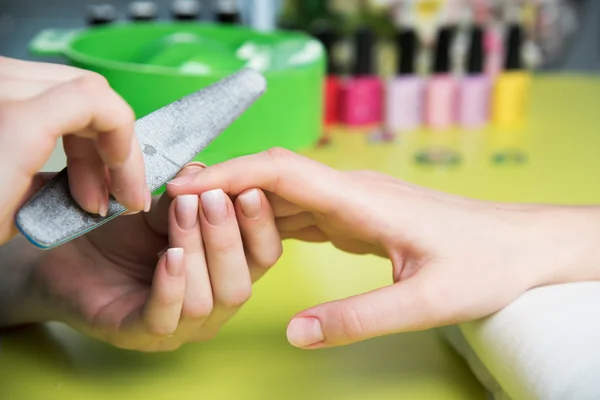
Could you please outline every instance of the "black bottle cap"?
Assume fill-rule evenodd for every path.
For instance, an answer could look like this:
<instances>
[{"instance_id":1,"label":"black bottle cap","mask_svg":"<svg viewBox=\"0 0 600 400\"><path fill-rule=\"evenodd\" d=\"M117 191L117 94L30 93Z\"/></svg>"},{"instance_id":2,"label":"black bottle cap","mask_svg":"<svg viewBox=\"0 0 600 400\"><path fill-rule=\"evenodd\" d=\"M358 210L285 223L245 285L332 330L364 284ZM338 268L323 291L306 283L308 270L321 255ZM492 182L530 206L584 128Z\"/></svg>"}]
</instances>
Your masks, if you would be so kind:
<instances>
[{"instance_id":1,"label":"black bottle cap","mask_svg":"<svg viewBox=\"0 0 600 400\"><path fill-rule=\"evenodd\" d=\"M454 37L455 29L454 27L443 27L439 32L435 48L434 73L441 74L450 72L451 68L451 50L452 42Z\"/></svg>"},{"instance_id":2,"label":"black bottle cap","mask_svg":"<svg viewBox=\"0 0 600 400\"><path fill-rule=\"evenodd\" d=\"M195 0L174 0L172 7L172 14L174 19L179 20L194 20L198 19L201 14L201 5L199 1Z\"/></svg>"},{"instance_id":3,"label":"black bottle cap","mask_svg":"<svg viewBox=\"0 0 600 400\"><path fill-rule=\"evenodd\" d=\"M523 41L523 31L521 27L517 24L513 24L509 26L506 44L507 53L506 57L505 68L507 70L519 70L523 68L522 61L522 56L521 52Z\"/></svg>"},{"instance_id":4,"label":"black bottle cap","mask_svg":"<svg viewBox=\"0 0 600 400\"><path fill-rule=\"evenodd\" d=\"M412 29L404 29L398 33L396 37L397 51L399 59L397 67L397 73L400 75L414 75L416 68L416 61L419 49L419 40L416 32Z\"/></svg>"},{"instance_id":5,"label":"black bottle cap","mask_svg":"<svg viewBox=\"0 0 600 400\"><path fill-rule=\"evenodd\" d=\"M328 75L336 75L339 71L336 63L334 57L334 50L336 42L339 38L335 30L328 24L315 24L311 33L313 36L321 42L325 49L327 54L327 71Z\"/></svg>"},{"instance_id":6,"label":"black bottle cap","mask_svg":"<svg viewBox=\"0 0 600 400\"><path fill-rule=\"evenodd\" d=\"M471 30L470 44L467 63L467 74L481 74L484 70L485 51L484 46L484 32L482 28L478 26L474 26Z\"/></svg>"},{"instance_id":7,"label":"black bottle cap","mask_svg":"<svg viewBox=\"0 0 600 400\"><path fill-rule=\"evenodd\" d=\"M137 1L130 3L129 9L129 15L132 20L139 21L148 21L153 20L157 18L157 7L155 3L151 1Z\"/></svg>"},{"instance_id":8,"label":"black bottle cap","mask_svg":"<svg viewBox=\"0 0 600 400\"><path fill-rule=\"evenodd\" d=\"M374 54L376 41L376 37L372 30L367 27L362 27L357 30L354 37L355 41L354 66L353 71L353 75L358 76L368 76L374 74Z\"/></svg>"},{"instance_id":9,"label":"black bottle cap","mask_svg":"<svg viewBox=\"0 0 600 400\"><path fill-rule=\"evenodd\" d=\"M236 24L240 22L240 16L239 11L238 4L237 0L217 0L215 3L215 11L217 20L222 23L227 24Z\"/></svg>"},{"instance_id":10,"label":"black bottle cap","mask_svg":"<svg viewBox=\"0 0 600 400\"><path fill-rule=\"evenodd\" d=\"M92 5L88 7L87 21L88 25L93 25L93 26L109 24L117 20L117 13L115 7L109 4L99 4L97 5Z\"/></svg>"}]
</instances>

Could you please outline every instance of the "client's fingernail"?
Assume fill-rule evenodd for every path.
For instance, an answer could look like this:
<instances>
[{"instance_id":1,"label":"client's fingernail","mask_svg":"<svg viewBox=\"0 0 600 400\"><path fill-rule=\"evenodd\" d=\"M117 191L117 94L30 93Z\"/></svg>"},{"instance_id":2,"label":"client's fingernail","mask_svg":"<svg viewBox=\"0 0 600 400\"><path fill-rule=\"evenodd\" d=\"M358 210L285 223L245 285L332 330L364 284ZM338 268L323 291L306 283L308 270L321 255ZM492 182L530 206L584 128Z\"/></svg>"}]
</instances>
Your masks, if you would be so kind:
<instances>
[{"instance_id":1,"label":"client's fingernail","mask_svg":"<svg viewBox=\"0 0 600 400\"><path fill-rule=\"evenodd\" d=\"M190 182L194 177L196 175L191 174L182 176L176 178L167 184L173 186L180 187L184 186Z\"/></svg>"},{"instance_id":2,"label":"client's fingernail","mask_svg":"<svg viewBox=\"0 0 600 400\"><path fill-rule=\"evenodd\" d=\"M102 218L106 217L108 210L108 192L106 188L102 186L101 192L99 196L99 200L98 206L99 204L99 209L98 213Z\"/></svg>"},{"instance_id":3,"label":"client's fingernail","mask_svg":"<svg viewBox=\"0 0 600 400\"><path fill-rule=\"evenodd\" d=\"M254 189L239 196L238 197L243 214L248 218L252 219L257 218L260 214L262 206L260 196L258 190Z\"/></svg>"},{"instance_id":4,"label":"client's fingernail","mask_svg":"<svg viewBox=\"0 0 600 400\"><path fill-rule=\"evenodd\" d=\"M198 204L199 200L197 195L185 195L177 197L175 207L175 211L176 219L177 223L181 229L186 230L190 230L197 226L198 218Z\"/></svg>"},{"instance_id":5,"label":"client's fingernail","mask_svg":"<svg viewBox=\"0 0 600 400\"><path fill-rule=\"evenodd\" d=\"M184 250L181 248L172 248L167 251L166 268L170 276L177 277L183 272L184 268L183 269L184 263Z\"/></svg>"},{"instance_id":6,"label":"client's fingernail","mask_svg":"<svg viewBox=\"0 0 600 400\"><path fill-rule=\"evenodd\" d=\"M146 212L146 213L150 211L152 204L152 195L149 188L146 185L145 192L145 201L144 212Z\"/></svg>"},{"instance_id":7,"label":"client's fingernail","mask_svg":"<svg viewBox=\"0 0 600 400\"><path fill-rule=\"evenodd\" d=\"M325 338L323 334L320 322L317 318L298 318L293 320L292 320L287 329L287 337L289 342L294 346L302 348L311 346L323 342Z\"/></svg>"},{"instance_id":8,"label":"client's fingernail","mask_svg":"<svg viewBox=\"0 0 600 400\"><path fill-rule=\"evenodd\" d=\"M206 192L201 195L202 207L205 217L210 224L217 226L223 224L227 219L227 207L225 193L220 189L219 189Z\"/></svg>"}]
</instances>

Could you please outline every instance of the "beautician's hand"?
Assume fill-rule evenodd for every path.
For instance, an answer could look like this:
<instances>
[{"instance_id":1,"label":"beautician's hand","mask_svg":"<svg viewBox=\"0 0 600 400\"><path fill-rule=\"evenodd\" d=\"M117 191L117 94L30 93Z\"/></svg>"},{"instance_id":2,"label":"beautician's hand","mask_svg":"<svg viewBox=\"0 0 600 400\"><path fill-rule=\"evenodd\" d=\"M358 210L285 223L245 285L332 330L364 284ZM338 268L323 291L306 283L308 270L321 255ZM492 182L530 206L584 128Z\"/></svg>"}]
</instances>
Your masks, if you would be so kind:
<instances>
[{"instance_id":1,"label":"beautician's hand","mask_svg":"<svg viewBox=\"0 0 600 400\"><path fill-rule=\"evenodd\" d=\"M50 157L58 139L62 137L66 154L71 192L80 206L89 212L104 215L107 209L109 192L131 212L146 210L151 206L151 194L146 184L142 153L134 132L134 114L128 105L109 86L105 79L98 74L66 66L22 61L0 57L0 171L0 245L15 235L14 216L19 207L43 185L44 179L38 173Z\"/></svg>"},{"instance_id":2,"label":"beautician's hand","mask_svg":"<svg viewBox=\"0 0 600 400\"><path fill-rule=\"evenodd\" d=\"M175 180L167 188L171 195L199 193L218 188L233 196L255 187L265 190L273 208L282 237L314 242L329 241L342 250L359 254L371 253L390 258L393 268L393 284L373 292L318 306L297 314L288 327L288 338L295 346L311 349L343 345L387 334L426 329L478 319L496 312L534 286L570 281L600 278L600 230L599 208L581 209L488 203L433 191L375 172L341 172L285 150L275 149L264 153L232 160Z\"/></svg>"},{"instance_id":3,"label":"beautician's hand","mask_svg":"<svg viewBox=\"0 0 600 400\"><path fill-rule=\"evenodd\" d=\"M41 304L43 315L21 323L51 320L62 321L87 334L121 348L152 352L173 350L188 342L204 341L213 337L250 297L253 284L277 261L281 254L281 241L275 225L271 207L260 190L251 190L237 197L235 204L220 189L199 195L181 196L172 201L167 195L157 201L151 212L119 218L87 235L44 254L31 276L32 288L26 288L26 293L40 293L37 301L29 300L30 304ZM198 166L190 165L181 174L192 173Z\"/></svg>"}]
</instances>

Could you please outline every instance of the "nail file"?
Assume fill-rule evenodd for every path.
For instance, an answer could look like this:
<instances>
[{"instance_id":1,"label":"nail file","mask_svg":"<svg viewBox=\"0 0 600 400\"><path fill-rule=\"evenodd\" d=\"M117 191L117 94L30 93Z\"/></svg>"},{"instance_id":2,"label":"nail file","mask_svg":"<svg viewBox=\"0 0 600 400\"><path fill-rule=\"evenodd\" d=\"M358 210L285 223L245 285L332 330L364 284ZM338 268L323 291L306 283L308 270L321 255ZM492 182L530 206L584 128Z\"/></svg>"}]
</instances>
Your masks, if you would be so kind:
<instances>
[{"instance_id":1,"label":"nail file","mask_svg":"<svg viewBox=\"0 0 600 400\"><path fill-rule=\"evenodd\" d=\"M251 69L244 69L210 86L185 97L136 121L135 130L143 152L147 182L151 191L157 190L177 175L185 165L191 161L231 124L247 110L266 90L266 79L259 73ZM107 217L87 213L77 204L70 193L67 168L60 172L37 193L18 211L15 222L22 234L34 245L43 249L54 248L92 231L122 214L128 210L110 196Z\"/></svg>"}]
</instances>

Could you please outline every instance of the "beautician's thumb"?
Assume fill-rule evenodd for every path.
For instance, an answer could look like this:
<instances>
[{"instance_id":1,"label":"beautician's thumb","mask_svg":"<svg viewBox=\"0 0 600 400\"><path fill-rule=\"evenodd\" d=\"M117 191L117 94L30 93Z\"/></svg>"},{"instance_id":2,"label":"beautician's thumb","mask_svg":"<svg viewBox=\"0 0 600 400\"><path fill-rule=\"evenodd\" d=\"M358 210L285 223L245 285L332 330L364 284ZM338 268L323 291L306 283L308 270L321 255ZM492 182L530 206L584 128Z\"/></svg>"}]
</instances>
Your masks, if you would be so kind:
<instances>
[{"instance_id":1,"label":"beautician's thumb","mask_svg":"<svg viewBox=\"0 0 600 400\"><path fill-rule=\"evenodd\" d=\"M293 346L305 349L316 349L346 345L381 336L402 332L428 329L438 325L442 322L438 319L443 315L420 289L417 280L409 280L368 293L320 305L300 313L294 317L288 326L287 333L288 340Z\"/></svg>"}]
</instances>

